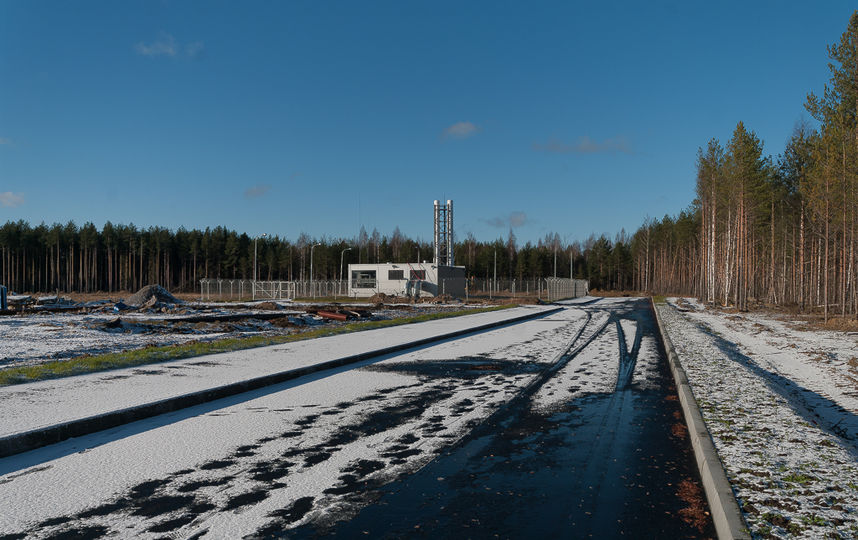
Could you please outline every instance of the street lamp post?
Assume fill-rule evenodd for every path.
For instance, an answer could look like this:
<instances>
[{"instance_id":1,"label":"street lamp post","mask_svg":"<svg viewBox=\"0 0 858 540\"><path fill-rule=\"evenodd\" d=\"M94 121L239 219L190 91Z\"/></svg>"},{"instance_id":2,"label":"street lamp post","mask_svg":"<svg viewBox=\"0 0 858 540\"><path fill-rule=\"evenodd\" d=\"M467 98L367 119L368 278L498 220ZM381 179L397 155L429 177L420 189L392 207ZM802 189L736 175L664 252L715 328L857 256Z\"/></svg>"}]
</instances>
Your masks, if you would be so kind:
<instances>
[{"instance_id":1,"label":"street lamp post","mask_svg":"<svg viewBox=\"0 0 858 540\"><path fill-rule=\"evenodd\" d=\"M344 249L341 251L341 255L340 276L340 282L342 281L343 273L343 261L344 253L352 249L353 248L349 247Z\"/></svg>"},{"instance_id":2,"label":"street lamp post","mask_svg":"<svg viewBox=\"0 0 858 540\"><path fill-rule=\"evenodd\" d=\"M497 268L496 259L496 249L494 252L494 260L493 275L492 292L496 292L494 290L496 287L496 272ZM490 298L491 300L492 296L490 293Z\"/></svg>"},{"instance_id":3,"label":"street lamp post","mask_svg":"<svg viewBox=\"0 0 858 540\"><path fill-rule=\"evenodd\" d=\"M255 300L256 287L257 277L258 277L257 270L257 244L260 237L264 238L268 236L266 232L254 238L254 255L253 278L253 284L252 299Z\"/></svg>"},{"instance_id":4,"label":"street lamp post","mask_svg":"<svg viewBox=\"0 0 858 540\"><path fill-rule=\"evenodd\" d=\"M313 252L314 248L321 245L319 242L311 246L310 275L310 285L312 297L315 298L315 291L313 287Z\"/></svg>"}]
</instances>

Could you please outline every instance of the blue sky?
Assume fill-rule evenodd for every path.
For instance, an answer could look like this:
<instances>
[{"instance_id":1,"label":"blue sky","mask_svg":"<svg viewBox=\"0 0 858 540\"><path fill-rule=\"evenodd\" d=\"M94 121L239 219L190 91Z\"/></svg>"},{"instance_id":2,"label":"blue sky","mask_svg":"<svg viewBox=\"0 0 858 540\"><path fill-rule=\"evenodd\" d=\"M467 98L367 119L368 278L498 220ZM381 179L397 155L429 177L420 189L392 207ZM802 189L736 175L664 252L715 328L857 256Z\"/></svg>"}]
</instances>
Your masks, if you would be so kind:
<instances>
[{"instance_id":1,"label":"blue sky","mask_svg":"<svg viewBox=\"0 0 858 540\"><path fill-rule=\"evenodd\" d=\"M714 136L725 142L740 119L764 141L767 153L779 154L795 123L807 115L802 107L808 91L821 91L828 78L826 46L838 40L855 6L848 2L586 2L91 2L2 1L0 12L0 221L124 223L193 228L221 225L253 235L265 232L294 239L303 231L315 237L355 237L360 226L389 235L396 226L411 237L431 238L433 199L454 199L457 237L471 233L484 241L506 236L511 225L521 243L556 232L569 241L601 233L635 230L645 218L677 213L693 200L696 150Z\"/></svg>"}]
</instances>

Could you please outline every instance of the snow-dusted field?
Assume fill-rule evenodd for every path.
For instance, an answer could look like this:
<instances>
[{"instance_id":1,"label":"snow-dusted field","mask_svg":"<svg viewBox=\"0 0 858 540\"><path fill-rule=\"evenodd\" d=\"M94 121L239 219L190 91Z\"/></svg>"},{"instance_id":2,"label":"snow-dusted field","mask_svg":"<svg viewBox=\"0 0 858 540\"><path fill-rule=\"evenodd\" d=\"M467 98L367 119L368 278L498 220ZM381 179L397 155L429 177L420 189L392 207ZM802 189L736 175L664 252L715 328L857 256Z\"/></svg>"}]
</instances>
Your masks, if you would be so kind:
<instances>
[{"instance_id":1,"label":"snow-dusted field","mask_svg":"<svg viewBox=\"0 0 858 540\"><path fill-rule=\"evenodd\" d=\"M210 341L225 337L236 337L263 334L282 334L297 331L276 326L270 322L271 316L284 317L304 316L303 309L314 305L290 302L281 306L286 308L279 311L260 311L252 309L254 304L225 304L213 309L210 305L182 304L182 310L187 314L170 314L142 311L115 313L106 309L85 314L73 313L31 313L24 316L0 316L0 369L41 363L60 359L137 349L149 346L171 345L197 341ZM379 318L393 318L446 309L463 309L467 306L406 306L402 309L372 310ZM243 317L239 320L216 320L218 316L239 316ZM215 320L205 321L195 320L208 314ZM366 309L367 305L359 305L359 309ZM339 324L328 320L327 324Z\"/></svg>"},{"instance_id":2,"label":"snow-dusted field","mask_svg":"<svg viewBox=\"0 0 858 540\"><path fill-rule=\"evenodd\" d=\"M23 432L212 388L242 380L303 367L355 354L370 352L385 346L398 345L478 325L507 320L547 309L533 306L473 314L461 317L332 336L265 347L204 356L63 378L38 381L25 384L0 387L0 436Z\"/></svg>"},{"instance_id":3,"label":"snow-dusted field","mask_svg":"<svg viewBox=\"0 0 858 540\"><path fill-rule=\"evenodd\" d=\"M729 314L704 308L696 302L671 300L674 307L660 307L664 322L688 376L704 417L753 534L760 536L819 538L830 536L848 538L858 537L858 399L857 393L858 337L846 333L802 330L797 324L763 314Z\"/></svg>"},{"instance_id":4,"label":"snow-dusted field","mask_svg":"<svg viewBox=\"0 0 858 540\"><path fill-rule=\"evenodd\" d=\"M331 371L135 423L0 460L0 532L45 537L60 534L85 537L112 535L127 538L189 537L234 538L274 534L307 524L320 527L348 518L373 501L379 487L415 473L521 394L529 396L528 409L546 418L577 414L567 404L613 393L617 387L647 389L652 383L659 355L650 330L644 336L635 317L623 316L624 300L605 300L594 306L572 306L542 318ZM595 425L597 436L589 453L621 444L613 423ZM87 394L103 384L94 379L92 385L62 390ZM636 417L632 398L625 400L629 418ZM663 464L653 464L661 478ZM48 394L61 390L40 386ZM227 354L219 363L230 364ZM241 361L251 367L252 357Z\"/></svg>"},{"instance_id":5,"label":"snow-dusted field","mask_svg":"<svg viewBox=\"0 0 858 540\"><path fill-rule=\"evenodd\" d=\"M150 345L169 345L198 340L212 340L224 336L222 331L211 331L203 325L188 325L185 332L156 333L152 331L113 329L104 328L104 324L117 318L116 314L90 314L39 313L21 317L0 317L0 333L4 337L0 342L0 367L30 365L63 358L140 348ZM144 323L155 316L137 315L134 320Z\"/></svg>"}]
</instances>

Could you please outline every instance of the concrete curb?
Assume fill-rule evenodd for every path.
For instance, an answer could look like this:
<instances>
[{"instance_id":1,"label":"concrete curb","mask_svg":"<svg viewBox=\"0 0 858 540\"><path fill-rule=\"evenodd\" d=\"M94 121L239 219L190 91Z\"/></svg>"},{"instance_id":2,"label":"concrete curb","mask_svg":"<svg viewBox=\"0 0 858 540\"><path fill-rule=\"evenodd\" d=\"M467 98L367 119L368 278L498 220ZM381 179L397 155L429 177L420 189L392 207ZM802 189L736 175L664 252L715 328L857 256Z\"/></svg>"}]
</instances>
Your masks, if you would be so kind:
<instances>
[{"instance_id":1,"label":"concrete curb","mask_svg":"<svg viewBox=\"0 0 858 540\"><path fill-rule=\"evenodd\" d=\"M742 515L733 491L704 421L682 365L668 334L663 326L659 312L651 298L652 307L672 372L700 474L718 538L723 539L750 539L751 535Z\"/></svg>"},{"instance_id":2,"label":"concrete curb","mask_svg":"<svg viewBox=\"0 0 858 540\"><path fill-rule=\"evenodd\" d=\"M144 404L6 436L0 438L0 458L32 450L69 439L108 429L136 421L269 386L321 371L347 365L380 356L403 351L452 338L514 324L546 316L561 311L562 307L555 308L468 328L362 353L339 358L308 366L271 374Z\"/></svg>"}]
</instances>

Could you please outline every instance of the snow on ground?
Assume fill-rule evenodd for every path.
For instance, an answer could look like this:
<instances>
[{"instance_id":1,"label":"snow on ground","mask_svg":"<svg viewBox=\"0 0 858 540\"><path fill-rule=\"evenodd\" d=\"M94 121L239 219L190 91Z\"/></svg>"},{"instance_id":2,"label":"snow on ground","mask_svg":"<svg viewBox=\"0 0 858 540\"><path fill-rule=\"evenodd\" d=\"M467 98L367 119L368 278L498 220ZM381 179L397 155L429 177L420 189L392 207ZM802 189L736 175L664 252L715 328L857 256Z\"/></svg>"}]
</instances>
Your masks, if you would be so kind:
<instances>
[{"instance_id":1,"label":"snow on ground","mask_svg":"<svg viewBox=\"0 0 858 540\"><path fill-rule=\"evenodd\" d=\"M659 344L654 336L650 335L644 335L641 340L640 348L636 358L635 368L633 373L632 382L637 388L644 389L651 389L655 384L655 375L659 367L660 359Z\"/></svg>"},{"instance_id":2,"label":"snow on ground","mask_svg":"<svg viewBox=\"0 0 858 540\"><path fill-rule=\"evenodd\" d=\"M582 297L561 300L554 303L564 305L573 305L588 304L593 303L603 299L600 297L584 296Z\"/></svg>"},{"instance_id":3,"label":"snow on ground","mask_svg":"<svg viewBox=\"0 0 858 540\"><path fill-rule=\"evenodd\" d=\"M806 332L762 314L729 315L704 309L699 303L670 301L683 306L684 312L671 307L658 308L690 381L706 422L753 534L760 536L816 538L825 537L858 537L858 454L854 389L846 386L851 379L849 358L858 348L852 336L827 332Z\"/></svg>"},{"instance_id":4,"label":"snow on ground","mask_svg":"<svg viewBox=\"0 0 858 540\"><path fill-rule=\"evenodd\" d=\"M608 312L598 312L584 320L585 325L578 325L581 333L572 350L574 355L566 365L559 370L558 376L549 380L533 395L532 404L538 410L549 411L560 407L572 399L593 393L608 393L613 389L616 383L619 358L618 335L614 324L610 324L610 317Z\"/></svg>"},{"instance_id":5,"label":"snow on ground","mask_svg":"<svg viewBox=\"0 0 858 540\"><path fill-rule=\"evenodd\" d=\"M770 379L803 408L817 417L816 421L850 440L858 440L858 333L809 330L790 321L785 321L764 313L727 314L714 310L707 310L699 304L688 304L699 306L687 313L688 317L704 325L724 339L738 346L738 351L754 358L756 363L771 375Z\"/></svg>"},{"instance_id":6,"label":"snow on ground","mask_svg":"<svg viewBox=\"0 0 858 540\"><path fill-rule=\"evenodd\" d=\"M396 345L493 322L498 322L550 308L534 306L471 314L465 316L353 333L173 361L64 378L0 387L0 436L21 432L108 412L256 377L306 366L334 359ZM518 340L516 332L502 333L498 337L498 345L510 345Z\"/></svg>"},{"instance_id":7,"label":"snow on ground","mask_svg":"<svg viewBox=\"0 0 858 540\"><path fill-rule=\"evenodd\" d=\"M364 364L362 368L312 375L292 382L135 423L0 460L0 531L28 533L40 538L55 534L106 535L152 538L181 529L182 536L235 537L272 532L328 516L345 517L360 507L372 487L416 470L515 395L544 367L568 347L585 315L581 310L569 309L550 316Z\"/></svg>"},{"instance_id":8,"label":"snow on ground","mask_svg":"<svg viewBox=\"0 0 858 540\"><path fill-rule=\"evenodd\" d=\"M226 334L222 331L208 331L204 325L188 325L185 332L156 333L149 331L129 329L124 332L122 328L112 329L104 327L105 323L117 319L116 315L102 314L82 315L78 314L39 313L21 317L0 317L0 334L4 335L0 343L0 367L31 365L63 358L140 348L151 345L167 345L216 339ZM138 316L137 320L143 323L156 317Z\"/></svg>"},{"instance_id":9,"label":"snow on ground","mask_svg":"<svg viewBox=\"0 0 858 540\"><path fill-rule=\"evenodd\" d=\"M263 302L216 305L187 303L180 308L183 313L133 312L94 311L86 314L41 312L18 316L0 317L0 368L32 365L60 359L137 349L149 346L173 345L197 341L210 341L225 337L236 337L262 334L279 335L295 332L295 328L284 328L271 323L272 316L285 318L305 315L303 311L288 309L260 311L257 306ZM386 319L454 309L464 309L469 306L425 306L419 305L389 306L384 309L371 309L375 317ZM319 307L319 304L289 303L287 308L304 307ZM367 305L339 304L345 308L367 309ZM326 324L335 325L340 323L327 320Z\"/></svg>"}]
</instances>

